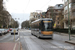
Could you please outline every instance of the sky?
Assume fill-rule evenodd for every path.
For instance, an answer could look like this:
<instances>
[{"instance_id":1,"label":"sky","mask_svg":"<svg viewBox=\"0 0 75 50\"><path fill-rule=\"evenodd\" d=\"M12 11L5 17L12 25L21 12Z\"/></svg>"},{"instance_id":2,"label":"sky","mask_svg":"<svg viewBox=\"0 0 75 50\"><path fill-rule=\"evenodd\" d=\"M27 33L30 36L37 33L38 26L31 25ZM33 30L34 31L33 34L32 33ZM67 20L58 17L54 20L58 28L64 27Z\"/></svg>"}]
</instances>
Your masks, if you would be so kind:
<instances>
[{"instance_id":1,"label":"sky","mask_svg":"<svg viewBox=\"0 0 75 50\"><path fill-rule=\"evenodd\" d=\"M4 3L4 5L7 11L11 14L13 18L18 18L15 20L18 20L20 24L21 23L26 20L29 20L30 13L33 12L39 12L37 11L41 12L46 11L49 6L55 6L57 4L63 4L62 0L4 0L5 5ZM18 19L19 18L19 20Z\"/></svg>"}]
</instances>

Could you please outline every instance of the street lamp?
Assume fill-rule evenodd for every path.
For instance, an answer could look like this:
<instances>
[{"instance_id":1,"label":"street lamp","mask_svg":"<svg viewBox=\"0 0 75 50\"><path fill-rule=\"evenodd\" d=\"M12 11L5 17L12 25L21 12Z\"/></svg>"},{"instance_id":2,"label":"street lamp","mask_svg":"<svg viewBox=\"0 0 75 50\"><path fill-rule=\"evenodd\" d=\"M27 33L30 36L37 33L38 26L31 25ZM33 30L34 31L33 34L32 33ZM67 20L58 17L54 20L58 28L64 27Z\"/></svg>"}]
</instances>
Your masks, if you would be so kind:
<instances>
[{"instance_id":1,"label":"street lamp","mask_svg":"<svg viewBox=\"0 0 75 50\"><path fill-rule=\"evenodd\" d=\"M68 4L68 30L69 38L69 42L71 40L70 37L71 32L70 27L71 29L70 24L70 19L69 8L69 0L67 0ZM64 0L62 0L62 1L63 1Z\"/></svg>"},{"instance_id":2,"label":"street lamp","mask_svg":"<svg viewBox=\"0 0 75 50\"><path fill-rule=\"evenodd\" d=\"M68 2L68 30L69 36L69 40L71 40L70 37L71 30L70 29L70 19L69 8L69 0L67 0Z\"/></svg>"},{"instance_id":3,"label":"street lamp","mask_svg":"<svg viewBox=\"0 0 75 50\"><path fill-rule=\"evenodd\" d=\"M69 8L69 0L67 0L68 4L68 30L69 38L69 42L71 40L70 37L71 32L70 27L71 29L70 23L70 19ZM62 0L62 1L63 1L64 0Z\"/></svg>"}]
</instances>

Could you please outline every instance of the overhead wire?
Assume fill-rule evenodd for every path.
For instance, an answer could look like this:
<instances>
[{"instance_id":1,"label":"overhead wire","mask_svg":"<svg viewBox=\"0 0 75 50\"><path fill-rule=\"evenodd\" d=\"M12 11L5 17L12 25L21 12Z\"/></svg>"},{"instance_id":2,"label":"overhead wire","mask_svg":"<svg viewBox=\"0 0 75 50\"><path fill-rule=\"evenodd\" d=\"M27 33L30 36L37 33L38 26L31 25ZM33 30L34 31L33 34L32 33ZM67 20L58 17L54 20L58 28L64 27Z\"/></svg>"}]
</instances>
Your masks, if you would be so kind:
<instances>
[{"instance_id":1,"label":"overhead wire","mask_svg":"<svg viewBox=\"0 0 75 50\"><path fill-rule=\"evenodd\" d=\"M41 7L41 9L47 5L51 0L49 0L45 5Z\"/></svg>"},{"instance_id":2,"label":"overhead wire","mask_svg":"<svg viewBox=\"0 0 75 50\"><path fill-rule=\"evenodd\" d=\"M30 0L29 0L27 5L25 9L26 10L30 2Z\"/></svg>"},{"instance_id":3,"label":"overhead wire","mask_svg":"<svg viewBox=\"0 0 75 50\"><path fill-rule=\"evenodd\" d=\"M30 0L29 0L25 9L26 10L30 2ZM24 11L22 12L24 13ZM25 14L23 14L23 15L24 15Z\"/></svg>"}]
</instances>

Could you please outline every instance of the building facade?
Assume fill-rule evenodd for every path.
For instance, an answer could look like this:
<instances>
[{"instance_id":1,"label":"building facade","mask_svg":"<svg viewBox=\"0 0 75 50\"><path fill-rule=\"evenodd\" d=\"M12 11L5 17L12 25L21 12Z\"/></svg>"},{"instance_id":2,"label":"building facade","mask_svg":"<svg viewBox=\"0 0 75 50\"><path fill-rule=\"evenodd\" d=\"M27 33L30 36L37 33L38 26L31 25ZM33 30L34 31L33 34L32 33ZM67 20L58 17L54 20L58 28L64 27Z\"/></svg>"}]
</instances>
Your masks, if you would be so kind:
<instances>
[{"instance_id":1,"label":"building facade","mask_svg":"<svg viewBox=\"0 0 75 50\"><path fill-rule=\"evenodd\" d=\"M52 18L53 17L52 14L54 14L54 6L51 6L47 8L46 17L47 18Z\"/></svg>"},{"instance_id":2,"label":"building facade","mask_svg":"<svg viewBox=\"0 0 75 50\"><path fill-rule=\"evenodd\" d=\"M64 24L64 28L68 28L68 13L69 12L70 21L70 24L71 28L75 28L75 0L71 0L64 0L64 20L65 20ZM69 7L67 6L69 5L70 6ZM68 3L68 1L69 1L69 4ZM68 10L68 8L69 8L69 11Z\"/></svg>"},{"instance_id":3,"label":"building facade","mask_svg":"<svg viewBox=\"0 0 75 50\"><path fill-rule=\"evenodd\" d=\"M39 14L36 12L32 12L30 15L30 20L34 18L35 19L38 17L35 15Z\"/></svg>"},{"instance_id":4,"label":"building facade","mask_svg":"<svg viewBox=\"0 0 75 50\"><path fill-rule=\"evenodd\" d=\"M41 13L33 12L30 14L30 18L29 23L30 23L35 20L38 19L42 18L41 17Z\"/></svg>"},{"instance_id":5,"label":"building facade","mask_svg":"<svg viewBox=\"0 0 75 50\"><path fill-rule=\"evenodd\" d=\"M64 7L63 9L64 5L62 4L56 4L58 5L48 7L46 14L46 18L52 18L55 24L56 24L56 28L64 28L63 17L64 19L64 13L63 15Z\"/></svg>"},{"instance_id":6,"label":"building facade","mask_svg":"<svg viewBox=\"0 0 75 50\"><path fill-rule=\"evenodd\" d=\"M64 16L63 12L64 10L64 5L62 4L58 4L54 6L55 18L56 29L57 28L64 28L64 20L63 22Z\"/></svg>"},{"instance_id":7,"label":"building facade","mask_svg":"<svg viewBox=\"0 0 75 50\"><path fill-rule=\"evenodd\" d=\"M51 6L47 8L46 14L46 18L52 18L54 23L55 23L55 15L56 15L54 11L54 6Z\"/></svg>"}]
</instances>

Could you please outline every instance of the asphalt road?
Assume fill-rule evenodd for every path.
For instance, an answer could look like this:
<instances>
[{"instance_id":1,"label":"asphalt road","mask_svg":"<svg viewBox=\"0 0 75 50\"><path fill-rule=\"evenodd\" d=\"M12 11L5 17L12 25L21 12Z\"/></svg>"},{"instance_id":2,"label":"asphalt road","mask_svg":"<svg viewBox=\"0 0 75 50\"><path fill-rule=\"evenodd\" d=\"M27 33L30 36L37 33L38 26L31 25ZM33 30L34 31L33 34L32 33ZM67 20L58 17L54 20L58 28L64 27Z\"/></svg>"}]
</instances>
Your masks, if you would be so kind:
<instances>
[{"instance_id":1,"label":"asphalt road","mask_svg":"<svg viewBox=\"0 0 75 50\"><path fill-rule=\"evenodd\" d=\"M65 43L66 40L68 40L68 36L61 35L57 34L54 34L53 39L54 40L48 39L39 39L36 37L32 35L31 36L31 31L29 30L21 29L20 31L19 29L19 34L17 35L15 35L15 41L20 41L22 45L22 49L25 50L75 50L75 45L69 44L70 43ZM3 42L13 42L14 40L14 35L10 35L12 34L10 33L7 34L2 36L0 36L0 43ZM74 40L75 38L75 37L70 37ZM55 31L54 33L56 33Z\"/></svg>"},{"instance_id":2,"label":"asphalt road","mask_svg":"<svg viewBox=\"0 0 75 50\"><path fill-rule=\"evenodd\" d=\"M31 31L29 30L21 29L19 32L20 37L20 41L22 45L22 49L25 50L75 50L75 45L69 44L70 43L65 43L66 40L68 40L68 36L63 36L58 34L54 34L53 39L54 40L48 39L39 39L36 37L32 35L31 36ZM72 38L74 38L73 36Z\"/></svg>"},{"instance_id":3,"label":"asphalt road","mask_svg":"<svg viewBox=\"0 0 75 50\"><path fill-rule=\"evenodd\" d=\"M0 43L3 42L14 42L14 35L11 35L11 33L7 33L6 35L0 36ZM15 41L19 41L19 34L17 35L15 35Z\"/></svg>"}]
</instances>

